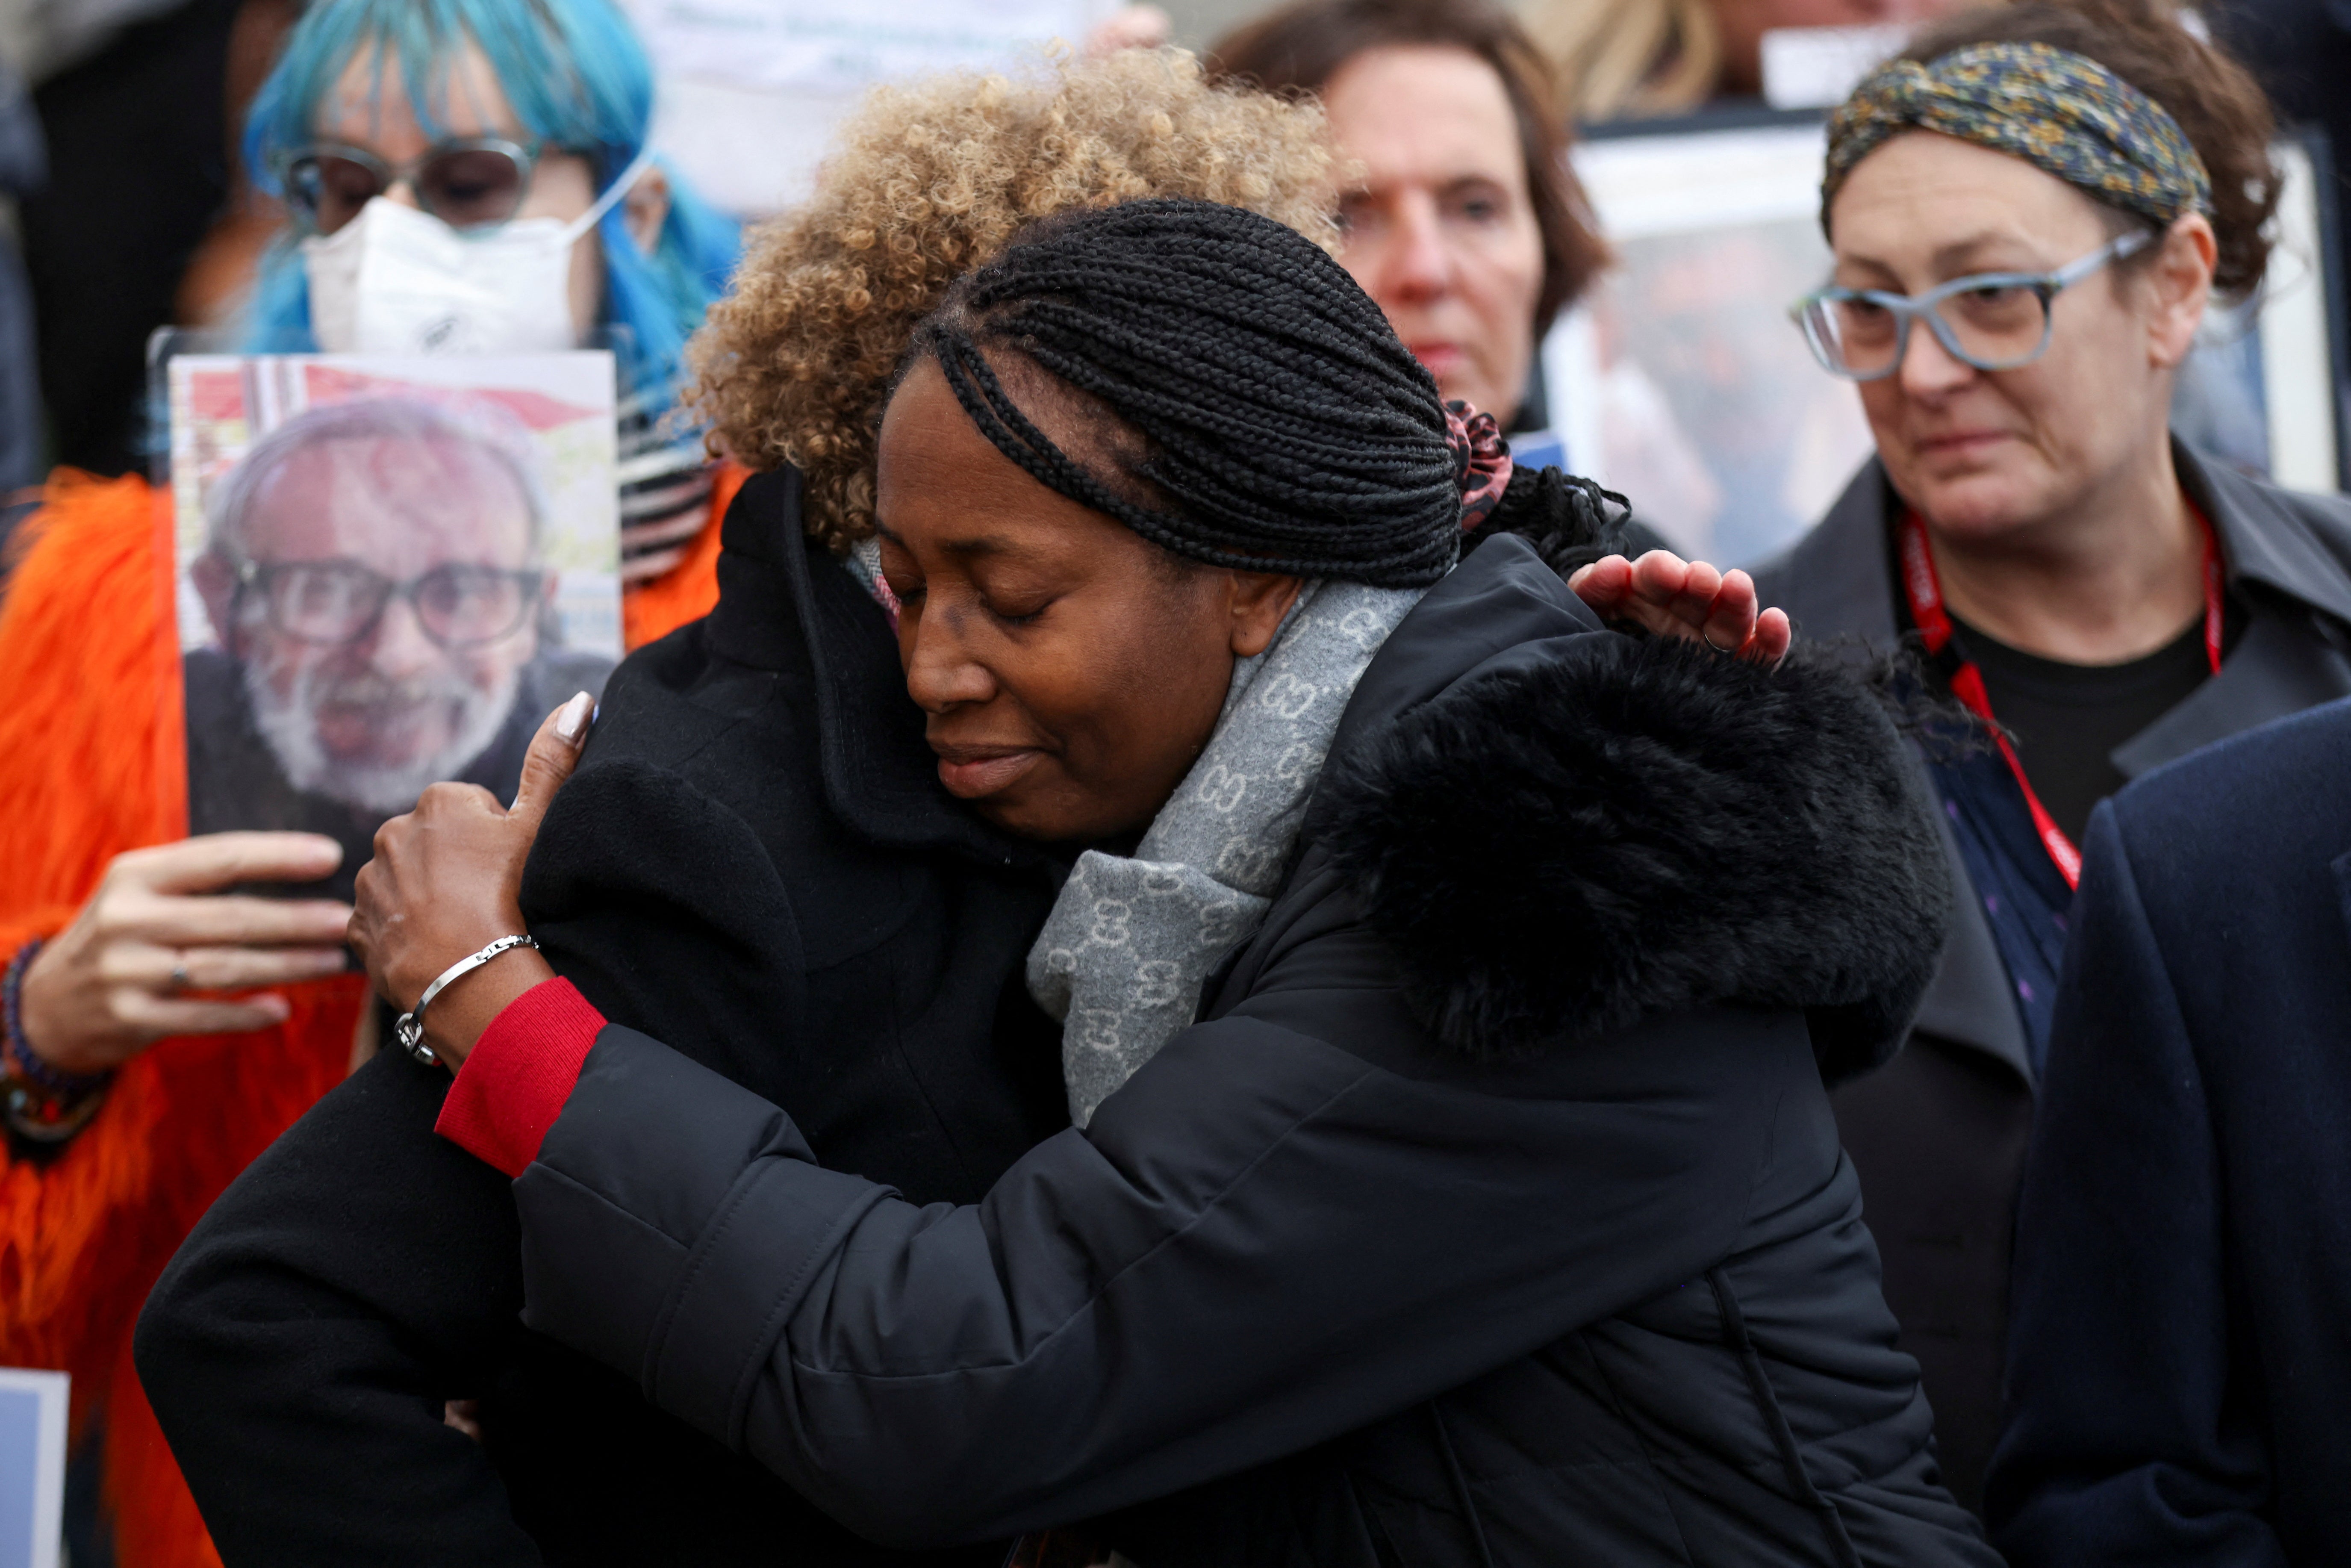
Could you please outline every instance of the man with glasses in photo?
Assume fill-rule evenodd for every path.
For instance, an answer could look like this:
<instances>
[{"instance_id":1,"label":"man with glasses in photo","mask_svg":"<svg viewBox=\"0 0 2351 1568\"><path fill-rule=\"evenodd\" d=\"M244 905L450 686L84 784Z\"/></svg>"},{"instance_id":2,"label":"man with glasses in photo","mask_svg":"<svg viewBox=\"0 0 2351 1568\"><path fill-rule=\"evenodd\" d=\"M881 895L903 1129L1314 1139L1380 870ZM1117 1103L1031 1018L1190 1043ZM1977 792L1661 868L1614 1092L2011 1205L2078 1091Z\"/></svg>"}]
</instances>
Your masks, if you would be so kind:
<instances>
[{"instance_id":1,"label":"man with glasses in photo","mask_svg":"<svg viewBox=\"0 0 2351 1568\"><path fill-rule=\"evenodd\" d=\"M271 431L214 489L207 505L208 548L188 570L219 643L186 655L191 832L248 828L308 830L339 839L346 850L332 891L343 898L381 821L411 807L427 784L453 779L511 798L529 737L547 710L579 689L600 689L607 664L550 645L546 614L556 582L540 552L545 505L527 446L479 413L404 398L377 398L316 408Z\"/></svg>"}]
</instances>

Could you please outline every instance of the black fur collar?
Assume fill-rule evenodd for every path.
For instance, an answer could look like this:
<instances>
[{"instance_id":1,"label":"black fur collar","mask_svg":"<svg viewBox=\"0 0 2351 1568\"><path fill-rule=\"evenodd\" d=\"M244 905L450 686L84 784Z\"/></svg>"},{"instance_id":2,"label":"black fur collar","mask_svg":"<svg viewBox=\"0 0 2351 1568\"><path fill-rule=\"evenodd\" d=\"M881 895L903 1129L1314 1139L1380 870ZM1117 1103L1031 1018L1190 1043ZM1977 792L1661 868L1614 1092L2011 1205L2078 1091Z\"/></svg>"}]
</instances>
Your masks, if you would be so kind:
<instances>
[{"instance_id":1,"label":"black fur collar","mask_svg":"<svg viewBox=\"0 0 2351 1568\"><path fill-rule=\"evenodd\" d=\"M1481 1058L1517 1054L1683 1009L1726 1004L1807 1009L1823 1075L1833 1081L1878 1064L1897 1046L1940 955L1951 899L1945 856L1915 768L1876 696L1826 657L1798 653L1772 671L1681 641L1590 634L1548 643L1542 654L1466 679L1333 758L1318 793L1316 831L1359 888L1371 924L1395 947L1414 1009L1449 1050Z\"/></svg>"}]
</instances>

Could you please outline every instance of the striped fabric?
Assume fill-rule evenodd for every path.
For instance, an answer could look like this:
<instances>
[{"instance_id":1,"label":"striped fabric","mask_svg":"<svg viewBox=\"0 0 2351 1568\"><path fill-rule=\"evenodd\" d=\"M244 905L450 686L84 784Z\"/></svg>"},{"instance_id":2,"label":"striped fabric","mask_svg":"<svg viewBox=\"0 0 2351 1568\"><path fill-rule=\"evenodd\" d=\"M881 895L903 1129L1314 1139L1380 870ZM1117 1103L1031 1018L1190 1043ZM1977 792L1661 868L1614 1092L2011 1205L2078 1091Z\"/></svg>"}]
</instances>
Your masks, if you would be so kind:
<instances>
[{"instance_id":1,"label":"striped fabric","mask_svg":"<svg viewBox=\"0 0 2351 1568\"><path fill-rule=\"evenodd\" d=\"M678 564L707 519L716 463L704 452L699 433L669 431L641 398L632 397L622 405L618 434L622 579L631 584L662 575Z\"/></svg>"}]
</instances>

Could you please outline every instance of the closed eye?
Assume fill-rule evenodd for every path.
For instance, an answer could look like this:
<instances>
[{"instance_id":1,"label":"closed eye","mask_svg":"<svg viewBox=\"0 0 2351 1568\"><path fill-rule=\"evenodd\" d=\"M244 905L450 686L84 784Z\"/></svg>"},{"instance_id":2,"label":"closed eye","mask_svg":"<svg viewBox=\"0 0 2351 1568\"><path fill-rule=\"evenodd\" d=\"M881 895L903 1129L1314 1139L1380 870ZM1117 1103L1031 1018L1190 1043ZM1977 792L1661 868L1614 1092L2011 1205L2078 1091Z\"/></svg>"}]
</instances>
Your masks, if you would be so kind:
<instances>
[{"instance_id":1,"label":"closed eye","mask_svg":"<svg viewBox=\"0 0 2351 1568\"><path fill-rule=\"evenodd\" d=\"M1014 627L1027 627L1036 622L1050 606L1052 601L1049 599L1029 607L1007 607L989 602L986 606L989 614L1002 624Z\"/></svg>"}]
</instances>

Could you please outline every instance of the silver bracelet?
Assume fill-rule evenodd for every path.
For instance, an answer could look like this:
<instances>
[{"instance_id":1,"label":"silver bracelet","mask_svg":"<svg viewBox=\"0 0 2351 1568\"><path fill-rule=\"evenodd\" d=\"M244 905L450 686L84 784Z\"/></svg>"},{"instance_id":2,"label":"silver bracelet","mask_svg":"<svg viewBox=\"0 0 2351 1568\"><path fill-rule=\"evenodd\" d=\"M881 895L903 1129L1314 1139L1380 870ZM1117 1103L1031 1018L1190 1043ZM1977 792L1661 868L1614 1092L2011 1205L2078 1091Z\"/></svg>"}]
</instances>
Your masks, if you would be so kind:
<instances>
[{"instance_id":1,"label":"silver bracelet","mask_svg":"<svg viewBox=\"0 0 2351 1568\"><path fill-rule=\"evenodd\" d=\"M394 1038L404 1051L422 1065L437 1065L438 1056L424 1043L423 1018L428 1006L449 984L512 948L538 946L528 935L510 935L496 939L475 953L453 964L427 986L412 1011L401 1015L394 1026Z\"/></svg>"}]
</instances>

